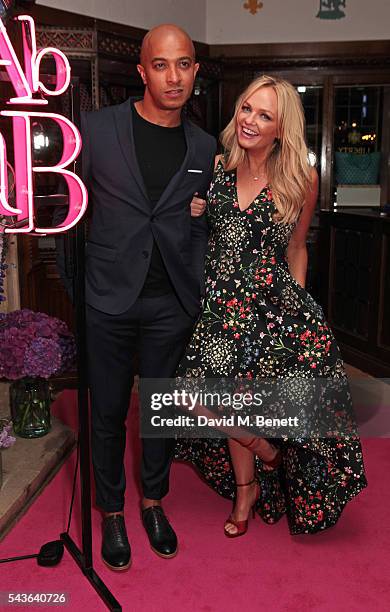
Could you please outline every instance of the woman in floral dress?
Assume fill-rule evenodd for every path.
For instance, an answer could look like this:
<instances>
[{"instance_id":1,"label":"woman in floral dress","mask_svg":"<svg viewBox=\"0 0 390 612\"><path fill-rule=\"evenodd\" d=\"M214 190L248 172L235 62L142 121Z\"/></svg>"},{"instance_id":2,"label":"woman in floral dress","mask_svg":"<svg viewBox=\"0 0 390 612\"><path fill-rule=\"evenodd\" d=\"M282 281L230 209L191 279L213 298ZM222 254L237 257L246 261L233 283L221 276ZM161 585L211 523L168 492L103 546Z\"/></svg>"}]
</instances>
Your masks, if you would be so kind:
<instances>
[{"instance_id":1,"label":"woman in floral dress","mask_svg":"<svg viewBox=\"0 0 390 612\"><path fill-rule=\"evenodd\" d=\"M310 166L304 135L304 115L299 97L292 85L279 79L264 76L254 80L238 99L233 119L221 135L225 154L216 160L215 172L207 197L206 213L210 229L210 235L206 260L206 290L204 308L177 372L178 378L205 379L221 377L237 381L292 377L312 379L319 377L338 381L337 414L352 415L351 399L340 353L320 307L304 289L307 266L306 236L317 200L318 178L315 169ZM176 458L194 463L207 481L219 494L234 499L234 509L224 526L225 536L234 537L246 533L249 511L255 509L265 522L274 523L286 513L292 534L317 532L335 524L347 502L367 486L359 438L354 434L329 437L283 437L278 440L255 437L178 439ZM329 410L331 402L325 395L321 411Z\"/></svg>"}]
</instances>

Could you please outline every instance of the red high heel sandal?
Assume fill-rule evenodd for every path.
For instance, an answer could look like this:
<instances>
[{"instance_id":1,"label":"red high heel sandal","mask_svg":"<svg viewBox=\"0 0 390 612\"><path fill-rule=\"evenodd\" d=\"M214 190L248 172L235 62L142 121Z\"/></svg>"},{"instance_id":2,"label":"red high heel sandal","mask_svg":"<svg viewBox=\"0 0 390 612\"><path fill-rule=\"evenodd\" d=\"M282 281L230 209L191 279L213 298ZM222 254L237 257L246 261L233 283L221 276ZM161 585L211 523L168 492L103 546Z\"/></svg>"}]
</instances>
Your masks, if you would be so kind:
<instances>
[{"instance_id":1,"label":"red high heel sandal","mask_svg":"<svg viewBox=\"0 0 390 612\"><path fill-rule=\"evenodd\" d=\"M225 536L231 538L235 538L243 535L247 532L248 526L248 519L240 521L236 521L231 514L225 523L224 528L224 532ZM252 514L252 518L255 519L255 510L256 502L259 496L260 492L260 486L255 477L250 482L242 484L236 484L237 487L242 487L249 486L256 482L256 499L255 503L251 507ZM236 527L237 531L233 533L228 532L225 527L230 524Z\"/></svg>"}]
</instances>

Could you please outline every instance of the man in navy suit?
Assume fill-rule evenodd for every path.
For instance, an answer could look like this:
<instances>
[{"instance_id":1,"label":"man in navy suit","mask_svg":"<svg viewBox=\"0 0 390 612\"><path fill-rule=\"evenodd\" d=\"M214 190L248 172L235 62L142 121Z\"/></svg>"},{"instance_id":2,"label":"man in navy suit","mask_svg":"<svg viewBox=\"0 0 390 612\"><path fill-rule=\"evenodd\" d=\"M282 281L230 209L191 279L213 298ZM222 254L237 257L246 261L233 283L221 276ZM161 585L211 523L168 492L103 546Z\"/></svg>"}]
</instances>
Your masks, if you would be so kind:
<instances>
[{"instance_id":1,"label":"man in navy suit","mask_svg":"<svg viewBox=\"0 0 390 612\"><path fill-rule=\"evenodd\" d=\"M93 211L87 246L86 279L88 362L92 412L92 454L96 487L96 502L103 512L102 558L108 566L118 571L130 566L131 554L123 515L125 486L124 455L126 435L125 424L133 381L133 356L138 353L139 375L146 378L169 378L173 376L198 314L203 286L204 257L207 243L207 224L204 217L191 217L190 204L194 193L204 194L211 180L216 146L215 139L187 120L182 114L183 106L190 97L198 67L192 42L184 31L174 25L162 25L151 30L144 38L138 70L145 86L144 98L82 115L83 151L83 174L88 187ZM160 504L169 487L169 472L174 450L174 439L145 439L143 443L142 468L142 520L152 548L160 557L169 558L177 554L177 537Z\"/></svg>"}]
</instances>

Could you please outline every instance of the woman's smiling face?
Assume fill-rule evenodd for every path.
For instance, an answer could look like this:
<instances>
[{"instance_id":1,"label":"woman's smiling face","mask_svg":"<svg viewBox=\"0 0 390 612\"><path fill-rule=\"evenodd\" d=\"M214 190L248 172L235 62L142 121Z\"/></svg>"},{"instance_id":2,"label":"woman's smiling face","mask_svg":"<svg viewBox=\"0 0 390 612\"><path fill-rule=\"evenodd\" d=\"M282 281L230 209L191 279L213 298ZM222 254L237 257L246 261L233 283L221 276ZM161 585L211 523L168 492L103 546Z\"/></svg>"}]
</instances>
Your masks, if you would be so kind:
<instances>
[{"instance_id":1,"label":"woman's smiling face","mask_svg":"<svg viewBox=\"0 0 390 612\"><path fill-rule=\"evenodd\" d=\"M242 105L238 112L236 122L236 133L239 146L248 151L255 151L259 150L270 149L278 135L278 120L277 95L273 88L268 86L263 86L246 99L244 100Z\"/></svg>"}]
</instances>

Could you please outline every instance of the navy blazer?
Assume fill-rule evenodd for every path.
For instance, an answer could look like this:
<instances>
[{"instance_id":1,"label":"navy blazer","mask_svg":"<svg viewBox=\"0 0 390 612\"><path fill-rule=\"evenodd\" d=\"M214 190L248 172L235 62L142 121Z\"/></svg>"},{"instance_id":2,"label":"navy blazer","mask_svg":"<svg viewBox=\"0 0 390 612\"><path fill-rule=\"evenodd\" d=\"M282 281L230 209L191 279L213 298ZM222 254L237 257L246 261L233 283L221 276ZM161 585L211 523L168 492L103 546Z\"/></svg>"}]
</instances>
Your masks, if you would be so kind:
<instances>
[{"instance_id":1,"label":"navy blazer","mask_svg":"<svg viewBox=\"0 0 390 612\"><path fill-rule=\"evenodd\" d=\"M132 99L121 104L82 114L83 160L83 177L88 188L92 211L92 217L86 250L86 300L92 307L109 314L119 314L127 310L137 298L144 284L148 272L154 238L159 248L168 273L177 294L185 310L192 316L196 316L199 310L204 281L204 261L208 237L208 229L205 217L191 218L190 203L194 193L205 195L212 178L216 148L216 140L197 126L183 117L183 125L187 148L186 156L179 170L171 179L156 205L152 208L138 164L134 146L131 105Z\"/></svg>"}]
</instances>

